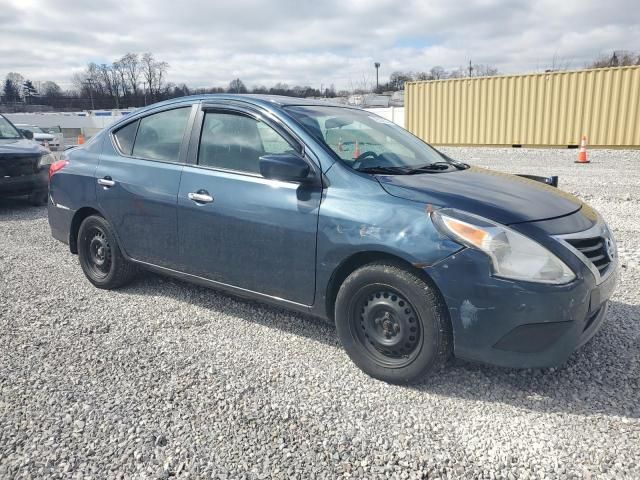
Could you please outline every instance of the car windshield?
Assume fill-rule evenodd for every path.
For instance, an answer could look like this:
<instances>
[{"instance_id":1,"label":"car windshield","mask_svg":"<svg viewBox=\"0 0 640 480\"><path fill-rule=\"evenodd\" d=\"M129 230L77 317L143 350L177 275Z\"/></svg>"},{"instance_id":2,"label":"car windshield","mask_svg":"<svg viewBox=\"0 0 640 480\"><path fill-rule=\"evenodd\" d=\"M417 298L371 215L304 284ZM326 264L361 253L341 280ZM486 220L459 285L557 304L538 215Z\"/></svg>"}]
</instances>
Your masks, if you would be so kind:
<instances>
[{"instance_id":1,"label":"car windshield","mask_svg":"<svg viewBox=\"0 0 640 480\"><path fill-rule=\"evenodd\" d=\"M40 127L29 125L21 125L20 128L24 129L22 130L27 130L32 132L33 133L45 133Z\"/></svg>"},{"instance_id":2,"label":"car windshield","mask_svg":"<svg viewBox=\"0 0 640 480\"><path fill-rule=\"evenodd\" d=\"M13 139L20 138L21 136L17 129L6 119L2 116L0 116L0 139Z\"/></svg>"},{"instance_id":3,"label":"car windshield","mask_svg":"<svg viewBox=\"0 0 640 480\"><path fill-rule=\"evenodd\" d=\"M291 106L286 110L297 120L316 138L323 143L341 160L353 169L375 173L403 173L411 172L431 166L438 166L443 170L449 170L449 164L455 165L433 148L394 123L367 111L350 108L326 106Z\"/></svg>"}]
</instances>

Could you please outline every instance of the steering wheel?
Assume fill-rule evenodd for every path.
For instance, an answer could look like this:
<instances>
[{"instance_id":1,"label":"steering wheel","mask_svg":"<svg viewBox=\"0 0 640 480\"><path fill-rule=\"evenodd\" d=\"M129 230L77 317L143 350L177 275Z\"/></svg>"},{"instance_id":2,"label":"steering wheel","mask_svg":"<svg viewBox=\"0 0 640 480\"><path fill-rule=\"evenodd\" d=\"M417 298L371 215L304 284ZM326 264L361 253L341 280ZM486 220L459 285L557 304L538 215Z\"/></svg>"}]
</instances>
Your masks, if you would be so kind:
<instances>
[{"instance_id":1,"label":"steering wheel","mask_svg":"<svg viewBox=\"0 0 640 480\"><path fill-rule=\"evenodd\" d=\"M360 167L364 160L373 160L378 159L379 155L372 151L365 151L355 158L351 167L356 169Z\"/></svg>"}]
</instances>

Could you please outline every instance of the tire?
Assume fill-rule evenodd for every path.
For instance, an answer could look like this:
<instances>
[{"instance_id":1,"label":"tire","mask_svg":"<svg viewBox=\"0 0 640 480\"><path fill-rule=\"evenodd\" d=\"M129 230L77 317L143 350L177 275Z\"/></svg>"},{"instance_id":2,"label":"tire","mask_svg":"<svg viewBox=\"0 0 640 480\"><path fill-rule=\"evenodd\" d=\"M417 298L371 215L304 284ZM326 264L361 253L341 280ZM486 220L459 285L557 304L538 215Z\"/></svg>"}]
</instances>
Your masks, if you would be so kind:
<instances>
[{"instance_id":1,"label":"tire","mask_svg":"<svg viewBox=\"0 0 640 480\"><path fill-rule=\"evenodd\" d=\"M368 264L351 273L343 283L336 298L335 313L337 333L348 355L355 364L371 377L395 384L411 383L421 379L446 363L452 353L452 340L451 325L447 311L435 288L415 274L400 266L388 262Z\"/></svg>"},{"instance_id":2,"label":"tire","mask_svg":"<svg viewBox=\"0 0 640 480\"><path fill-rule=\"evenodd\" d=\"M77 240L79 261L83 271L88 280L95 286L102 289L116 289L129 283L134 277L137 270L135 266L124 258L122 254L111 226L102 216L92 215L83 220L80 227Z\"/></svg>"},{"instance_id":3,"label":"tire","mask_svg":"<svg viewBox=\"0 0 640 480\"><path fill-rule=\"evenodd\" d=\"M33 191L29 196L29 203L34 206L42 206L47 205L48 201L48 191Z\"/></svg>"}]
</instances>

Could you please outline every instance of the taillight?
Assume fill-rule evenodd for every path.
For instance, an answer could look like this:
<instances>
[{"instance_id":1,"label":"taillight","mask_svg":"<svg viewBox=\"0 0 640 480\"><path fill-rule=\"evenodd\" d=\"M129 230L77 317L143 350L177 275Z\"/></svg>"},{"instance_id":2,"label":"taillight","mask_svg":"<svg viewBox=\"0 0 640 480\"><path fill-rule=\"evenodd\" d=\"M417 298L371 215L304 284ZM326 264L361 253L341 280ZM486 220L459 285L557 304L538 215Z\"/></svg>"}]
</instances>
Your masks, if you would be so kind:
<instances>
[{"instance_id":1,"label":"taillight","mask_svg":"<svg viewBox=\"0 0 640 480\"><path fill-rule=\"evenodd\" d=\"M49 181L53 175L57 172L64 168L69 162L69 161L65 159L66 160L59 160L52 163L49 168Z\"/></svg>"}]
</instances>

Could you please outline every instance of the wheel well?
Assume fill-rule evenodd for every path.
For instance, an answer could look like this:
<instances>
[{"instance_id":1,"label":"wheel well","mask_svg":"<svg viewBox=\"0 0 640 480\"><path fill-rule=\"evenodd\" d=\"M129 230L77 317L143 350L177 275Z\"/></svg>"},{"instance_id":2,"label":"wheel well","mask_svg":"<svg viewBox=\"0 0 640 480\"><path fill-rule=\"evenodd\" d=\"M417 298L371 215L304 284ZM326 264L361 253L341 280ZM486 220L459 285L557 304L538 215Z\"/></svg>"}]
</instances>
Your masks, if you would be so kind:
<instances>
[{"instance_id":1,"label":"wheel well","mask_svg":"<svg viewBox=\"0 0 640 480\"><path fill-rule=\"evenodd\" d=\"M71 223L69 237L69 248L72 253L77 254L78 252L77 239L80 226L85 218L92 215L101 215L98 211L90 207L84 207L76 211Z\"/></svg>"},{"instance_id":2,"label":"wheel well","mask_svg":"<svg viewBox=\"0 0 640 480\"><path fill-rule=\"evenodd\" d=\"M397 256L383 252L361 252L351 256L338 266L332 275L327 288L326 301L326 314L333 322L334 318L335 302L339 289L346 278L353 272L359 268L370 263L381 261L387 261L398 266L414 273L431 285L435 287L434 283L428 275L421 269L415 267L407 261ZM435 288L439 295L439 290Z\"/></svg>"}]
</instances>

